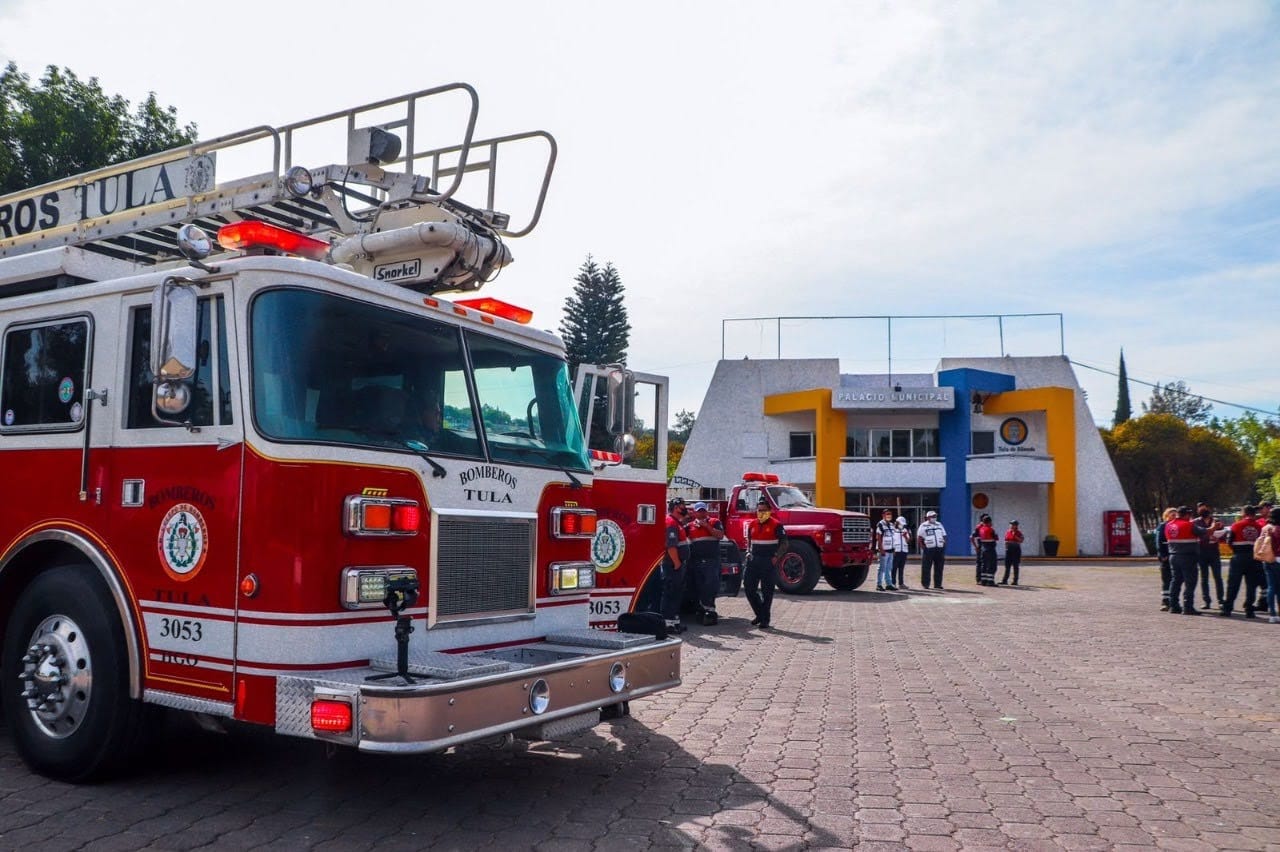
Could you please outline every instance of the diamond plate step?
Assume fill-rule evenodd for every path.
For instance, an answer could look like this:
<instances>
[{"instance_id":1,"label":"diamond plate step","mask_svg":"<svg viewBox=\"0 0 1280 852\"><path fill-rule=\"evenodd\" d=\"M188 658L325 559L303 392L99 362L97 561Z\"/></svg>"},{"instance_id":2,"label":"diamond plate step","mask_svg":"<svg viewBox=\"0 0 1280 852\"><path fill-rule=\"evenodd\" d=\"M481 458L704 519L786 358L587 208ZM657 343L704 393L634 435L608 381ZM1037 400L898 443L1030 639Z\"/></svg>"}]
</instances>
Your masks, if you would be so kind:
<instances>
[{"instance_id":1,"label":"diamond plate step","mask_svg":"<svg viewBox=\"0 0 1280 852\"><path fill-rule=\"evenodd\" d=\"M505 661L442 652L426 651L410 653L408 669L410 674L442 680L452 680L505 672L514 668ZM371 659L370 668L384 672L397 672L397 662L394 657Z\"/></svg>"},{"instance_id":2,"label":"diamond plate step","mask_svg":"<svg viewBox=\"0 0 1280 852\"><path fill-rule=\"evenodd\" d=\"M612 650L621 650L651 644L655 641L653 636L646 635L622 633L589 629L575 629L555 632L547 636L547 642L555 644L572 645Z\"/></svg>"}]
</instances>

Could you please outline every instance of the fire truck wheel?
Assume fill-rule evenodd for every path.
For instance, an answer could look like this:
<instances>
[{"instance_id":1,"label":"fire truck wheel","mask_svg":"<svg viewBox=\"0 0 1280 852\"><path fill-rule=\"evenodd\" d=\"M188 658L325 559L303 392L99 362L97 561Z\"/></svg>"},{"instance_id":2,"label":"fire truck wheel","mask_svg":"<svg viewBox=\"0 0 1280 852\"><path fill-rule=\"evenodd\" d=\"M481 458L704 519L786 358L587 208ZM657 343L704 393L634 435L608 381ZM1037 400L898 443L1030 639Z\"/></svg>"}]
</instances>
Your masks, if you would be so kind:
<instances>
[{"instance_id":1,"label":"fire truck wheel","mask_svg":"<svg viewBox=\"0 0 1280 852\"><path fill-rule=\"evenodd\" d=\"M144 706L128 697L128 662L121 627L114 615L114 605L89 566L63 565L39 574L19 596L6 632L0 671L0 697L19 753L32 768L52 778L78 782L99 779L122 767L144 730Z\"/></svg>"},{"instance_id":2,"label":"fire truck wheel","mask_svg":"<svg viewBox=\"0 0 1280 852\"><path fill-rule=\"evenodd\" d=\"M800 540L789 540L788 550L783 555L776 570L776 580L778 588L789 594L807 594L815 588L821 576L821 563L817 552L811 543Z\"/></svg>"},{"instance_id":3,"label":"fire truck wheel","mask_svg":"<svg viewBox=\"0 0 1280 852\"><path fill-rule=\"evenodd\" d=\"M824 570L823 576L831 586L840 591L850 591L858 588L864 583L869 575L869 566L852 566L850 567Z\"/></svg>"}]
</instances>

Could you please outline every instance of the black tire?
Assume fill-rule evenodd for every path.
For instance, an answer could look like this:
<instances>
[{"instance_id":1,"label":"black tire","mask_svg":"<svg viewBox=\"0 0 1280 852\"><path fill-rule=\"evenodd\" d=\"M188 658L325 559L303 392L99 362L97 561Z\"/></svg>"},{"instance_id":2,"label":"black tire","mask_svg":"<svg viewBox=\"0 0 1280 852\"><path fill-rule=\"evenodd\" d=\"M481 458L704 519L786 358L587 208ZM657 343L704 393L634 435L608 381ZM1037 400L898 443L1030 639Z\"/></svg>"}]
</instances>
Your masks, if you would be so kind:
<instances>
[{"instance_id":1,"label":"black tire","mask_svg":"<svg viewBox=\"0 0 1280 852\"><path fill-rule=\"evenodd\" d=\"M741 590L742 578L741 573L731 575L722 575L719 597L724 597L729 598L737 596Z\"/></svg>"},{"instance_id":2,"label":"black tire","mask_svg":"<svg viewBox=\"0 0 1280 852\"><path fill-rule=\"evenodd\" d=\"M33 770L52 778L74 782L96 781L122 770L134 751L152 714L139 702L129 698L129 662L121 627L111 598L87 565L60 565L37 576L19 596L7 627L0 669L0 698L18 753Z\"/></svg>"},{"instance_id":3,"label":"black tire","mask_svg":"<svg viewBox=\"0 0 1280 852\"><path fill-rule=\"evenodd\" d=\"M864 583L869 575L870 566L848 566L843 568L833 569L825 569L822 576L834 588L841 591L850 591L858 588Z\"/></svg>"},{"instance_id":4,"label":"black tire","mask_svg":"<svg viewBox=\"0 0 1280 852\"><path fill-rule=\"evenodd\" d=\"M775 572L777 588L788 594L807 594L815 588L821 576L821 564L817 550L807 541L789 540L787 550L781 558Z\"/></svg>"}]
</instances>

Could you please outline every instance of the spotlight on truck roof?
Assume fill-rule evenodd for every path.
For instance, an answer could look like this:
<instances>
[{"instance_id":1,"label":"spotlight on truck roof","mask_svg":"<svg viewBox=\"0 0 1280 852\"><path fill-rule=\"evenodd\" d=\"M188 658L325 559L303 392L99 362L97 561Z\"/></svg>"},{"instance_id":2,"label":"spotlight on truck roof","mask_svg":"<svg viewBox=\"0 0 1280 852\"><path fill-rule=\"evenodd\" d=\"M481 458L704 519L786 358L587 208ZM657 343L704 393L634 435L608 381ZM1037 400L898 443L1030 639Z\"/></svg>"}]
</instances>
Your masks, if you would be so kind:
<instances>
[{"instance_id":1,"label":"spotlight on truck roof","mask_svg":"<svg viewBox=\"0 0 1280 852\"><path fill-rule=\"evenodd\" d=\"M309 170L302 166L292 166L286 173L283 181L284 189L296 198L303 198L310 194L314 188L314 183L312 175Z\"/></svg>"},{"instance_id":2,"label":"spotlight on truck roof","mask_svg":"<svg viewBox=\"0 0 1280 852\"><path fill-rule=\"evenodd\" d=\"M212 250L212 241L206 232L196 225L189 223L179 227L176 236L176 243L183 256L192 261L201 261L208 257Z\"/></svg>"}]
</instances>

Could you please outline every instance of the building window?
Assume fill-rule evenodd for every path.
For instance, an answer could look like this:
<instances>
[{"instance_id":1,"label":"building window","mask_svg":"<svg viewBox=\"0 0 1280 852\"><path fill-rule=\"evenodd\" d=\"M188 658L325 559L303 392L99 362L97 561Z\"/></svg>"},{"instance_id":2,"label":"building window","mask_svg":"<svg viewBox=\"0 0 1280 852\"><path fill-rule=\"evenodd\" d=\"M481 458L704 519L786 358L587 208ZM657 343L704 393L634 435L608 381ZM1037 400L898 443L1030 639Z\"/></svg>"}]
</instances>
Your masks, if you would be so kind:
<instances>
[{"instance_id":1,"label":"building window","mask_svg":"<svg viewBox=\"0 0 1280 852\"><path fill-rule=\"evenodd\" d=\"M940 458L939 439L939 429L914 429L913 434L913 456L919 458Z\"/></svg>"},{"instance_id":2,"label":"building window","mask_svg":"<svg viewBox=\"0 0 1280 852\"><path fill-rule=\"evenodd\" d=\"M869 433L867 429L863 428L855 428L850 431L846 439L846 457L857 458L866 458L869 454Z\"/></svg>"},{"instance_id":3,"label":"building window","mask_svg":"<svg viewBox=\"0 0 1280 852\"><path fill-rule=\"evenodd\" d=\"M994 431L973 431L971 435L971 454L976 455L993 455L995 452Z\"/></svg>"},{"instance_id":4,"label":"building window","mask_svg":"<svg viewBox=\"0 0 1280 852\"><path fill-rule=\"evenodd\" d=\"M892 458L892 430L886 429L870 429L870 455L874 458Z\"/></svg>"},{"instance_id":5,"label":"building window","mask_svg":"<svg viewBox=\"0 0 1280 852\"><path fill-rule=\"evenodd\" d=\"M815 456L814 447L814 437L812 432L791 432L789 439L789 458L810 458Z\"/></svg>"},{"instance_id":6,"label":"building window","mask_svg":"<svg viewBox=\"0 0 1280 852\"><path fill-rule=\"evenodd\" d=\"M859 459L869 458L884 459L938 458L940 454L939 447L939 430L935 428L895 429L873 428L853 428L847 433L845 457Z\"/></svg>"}]
</instances>

